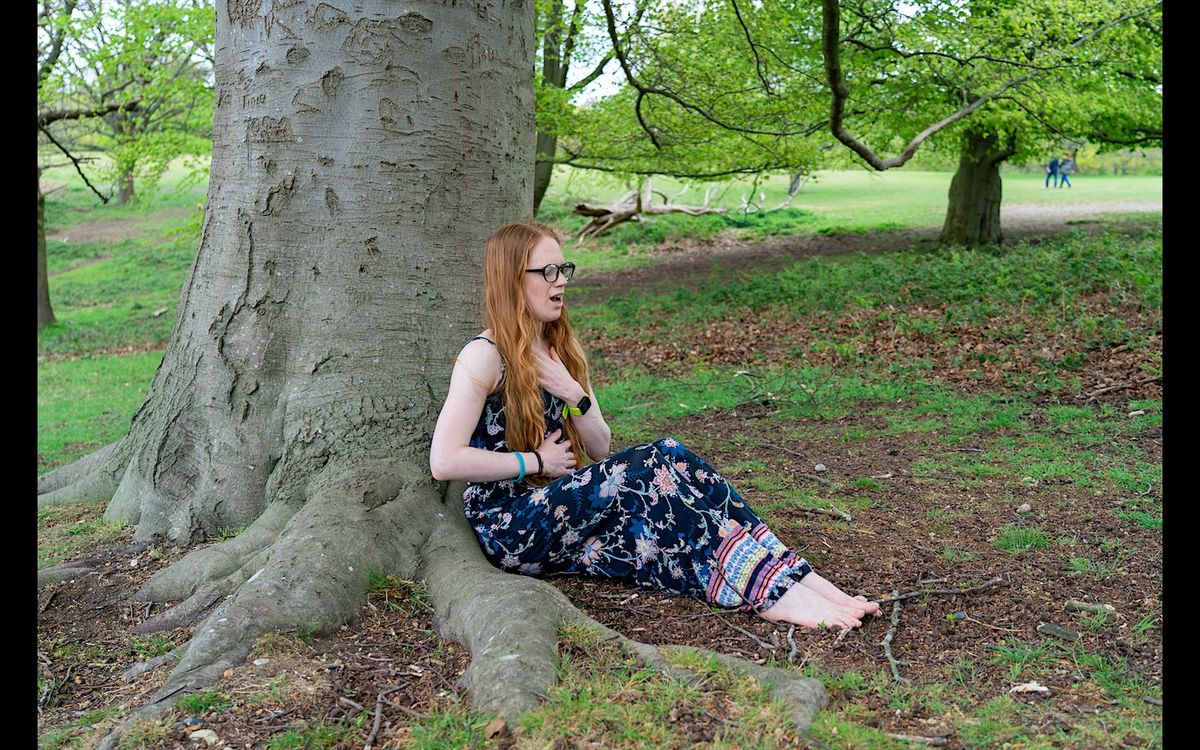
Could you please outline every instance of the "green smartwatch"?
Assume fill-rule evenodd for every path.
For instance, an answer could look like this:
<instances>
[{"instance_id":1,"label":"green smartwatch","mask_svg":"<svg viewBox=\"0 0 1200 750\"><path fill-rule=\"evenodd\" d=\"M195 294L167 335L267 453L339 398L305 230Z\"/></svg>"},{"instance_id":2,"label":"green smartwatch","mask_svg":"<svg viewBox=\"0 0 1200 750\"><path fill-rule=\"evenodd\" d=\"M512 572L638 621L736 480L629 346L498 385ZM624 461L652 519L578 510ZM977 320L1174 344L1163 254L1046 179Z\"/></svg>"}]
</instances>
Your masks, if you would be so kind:
<instances>
[{"instance_id":1,"label":"green smartwatch","mask_svg":"<svg viewBox=\"0 0 1200 750\"><path fill-rule=\"evenodd\" d=\"M576 407L572 407L564 403L563 412L563 416L566 417L569 415L580 416L586 413L591 408L591 402L589 396L585 394Z\"/></svg>"}]
</instances>

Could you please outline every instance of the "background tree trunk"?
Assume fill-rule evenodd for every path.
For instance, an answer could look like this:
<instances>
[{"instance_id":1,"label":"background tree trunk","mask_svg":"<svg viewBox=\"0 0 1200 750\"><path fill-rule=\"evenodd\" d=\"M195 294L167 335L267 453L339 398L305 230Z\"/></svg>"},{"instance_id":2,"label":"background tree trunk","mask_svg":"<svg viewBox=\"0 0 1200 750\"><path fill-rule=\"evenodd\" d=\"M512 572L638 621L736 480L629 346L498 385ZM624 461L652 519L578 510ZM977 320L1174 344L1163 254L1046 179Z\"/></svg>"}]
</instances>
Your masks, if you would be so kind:
<instances>
[{"instance_id":1,"label":"background tree trunk","mask_svg":"<svg viewBox=\"0 0 1200 750\"><path fill-rule=\"evenodd\" d=\"M998 168L999 164L1015 152L1015 136L1011 136L1007 144L1001 145L997 135L968 130L965 134L958 168L950 184L948 208L940 239L942 245L977 246L1000 243L1002 239L1000 220L1000 208L1002 193L1002 183Z\"/></svg>"},{"instance_id":2,"label":"background tree trunk","mask_svg":"<svg viewBox=\"0 0 1200 750\"><path fill-rule=\"evenodd\" d=\"M135 181L132 171L124 171L119 175L118 184L118 203L121 205L126 205L133 199L135 192Z\"/></svg>"},{"instance_id":3,"label":"background tree trunk","mask_svg":"<svg viewBox=\"0 0 1200 750\"><path fill-rule=\"evenodd\" d=\"M557 147L557 135L545 133L538 131L536 141L536 147L537 161L534 168L534 181L533 209L536 216L552 178L553 160Z\"/></svg>"},{"instance_id":4,"label":"background tree trunk","mask_svg":"<svg viewBox=\"0 0 1200 750\"><path fill-rule=\"evenodd\" d=\"M46 251L44 210L45 206L45 197L41 190L39 176L38 187L37 212L37 325L39 329L57 322L52 307L49 293Z\"/></svg>"}]
</instances>

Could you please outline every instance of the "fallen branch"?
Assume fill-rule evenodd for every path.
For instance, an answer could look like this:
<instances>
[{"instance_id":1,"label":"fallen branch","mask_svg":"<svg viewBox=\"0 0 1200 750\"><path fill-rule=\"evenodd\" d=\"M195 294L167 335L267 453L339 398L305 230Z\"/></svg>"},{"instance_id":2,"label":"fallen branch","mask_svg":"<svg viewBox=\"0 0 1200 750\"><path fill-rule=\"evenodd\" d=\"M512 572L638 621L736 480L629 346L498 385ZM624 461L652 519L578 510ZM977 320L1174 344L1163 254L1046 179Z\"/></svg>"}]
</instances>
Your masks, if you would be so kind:
<instances>
[{"instance_id":1,"label":"fallen branch","mask_svg":"<svg viewBox=\"0 0 1200 750\"><path fill-rule=\"evenodd\" d=\"M403 688L400 686L393 686L380 692L377 697L374 719L372 728L365 743L364 750L371 750L372 746L381 726L382 714L382 708L385 701L385 697Z\"/></svg>"},{"instance_id":2,"label":"fallen branch","mask_svg":"<svg viewBox=\"0 0 1200 750\"><path fill-rule=\"evenodd\" d=\"M765 650L772 652L776 651L776 647L762 640L751 632L727 620L723 621L732 628L742 633L750 638Z\"/></svg>"},{"instance_id":3,"label":"fallen branch","mask_svg":"<svg viewBox=\"0 0 1200 750\"><path fill-rule=\"evenodd\" d=\"M940 747L946 744L945 738L939 737L934 738L894 733L887 733L887 737L899 740L918 743Z\"/></svg>"},{"instance_id":4,"label":"fallen branch","mask_svg":"<svg viewBox=\"0 0 1200 750\"><path fill-rule=\"evenodd\" d=\"M891 645L895 635L899 620L899 615L901 607L901 598L897 598L898 590L894 590L892 598L889 600L894 602L891 618L891 624L889 629L880 645L883 647L885 655L889 663L894 680L898 682L908 681L899 674L898 663L892 652Z\"/></svg>"},{"instance_id":5,"label":"fallen branch","mask_svg":"<svg viewBox=\"0 0 1200 750\"><path fill-rule=\"evenodd\" d=\"M953 596L978 593L1003 583L1003 578L997 577L977 586L964 589L931 589L921 590L900 594L895 593L890 597L880 600L880 605L925 595L949 595Z\"/></svg>"},{"instance_id":6,"label":"fallen branch","mask_svg":"<svg viewBox=\"0 0 1200 750\"><path fill-rule=\"evenodd\" d=\"M1129 382L1100 388L1092 392L1083 400L1088 403L1097 397L1106 393L1124 390L1157 381L1161 382L1163 376L1153 376Z\"/></svg>"},{"instance_id":7,"label":"fallen branch","mask_svg":"<svg viewBox=\"0 0 1200 750\"><path fill-rule=\"evenodd\" d=\"M816 508L798 507L797 510L810 513L831 516L849 522L853 520L851 515L835 508L826 509L822 508Z\"/></svg>"},{"instance_id":8,"label":"fallen branch","mask_svg":"<svg viewBox=\"0 0 1200 750\"><path fill-rule=\"evenodd\" d=\"M1084 612L1100 614L1116 614L1116 610L1111 605L1070 600L1065 605L1066 611L1073 612Z\"/></svg>"},{"instance_id":9,"label":"fallen branch","mask_svg":"<svg viewBox=\"0 0 1200 750\"><path fill-rule=\"evenodd\" d=\"M787 659L790 664L794 663L794 659L797 651L797 645L793 637L796 625L792 624L787 633L786 638L790 646L789 653Z\"/></svg>"}]
</instances>

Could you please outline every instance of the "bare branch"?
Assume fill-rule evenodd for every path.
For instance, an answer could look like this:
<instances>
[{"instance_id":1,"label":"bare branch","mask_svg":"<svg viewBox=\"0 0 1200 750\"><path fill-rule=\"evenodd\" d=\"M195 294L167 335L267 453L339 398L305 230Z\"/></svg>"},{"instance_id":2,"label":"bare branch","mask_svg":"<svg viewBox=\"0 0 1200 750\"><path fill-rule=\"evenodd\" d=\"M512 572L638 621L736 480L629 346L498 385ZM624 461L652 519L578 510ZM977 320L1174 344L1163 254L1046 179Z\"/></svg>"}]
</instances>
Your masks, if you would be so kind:
<instances>
[{"instance_id":1,"label":"bare branch","mask_svg":"<svg viewBox=\"0 0 1200 750\"><path fill-rule=\"evenodd\" d=\"M135 99L127 102L113 103L90 109L81 108L75 109L50 110L38 114L37 123L40 129L54 122L102 116L118 110L137 111L141 99Z\"/></svg>"},{"instance_id":2,"label":"bare branch","mask_svg":"<svg viewBox=\"0 0 1200 750\"><path fill-rule=\"evenodd\" d=\"M105 205L112 195L106 196L99 192L90 182L80 166L80 160L76 159L65 146L58 142L39 121L38 129L57 147L71 160L79 174L86 184L97 196Z\"/></svg>"},{"instance_id":3,"label":"bare branch","mask_svg":"<svg viewBox=\"0 0 1200 750\"><path fill-rule=\"evenodd\" d=\"M736 0L729 0L755 59L755 67L757 76L762 83L765 91L769 95L774 95L769 83L763 74L762 69L762 61L758 53L757 46L753 40L742 16Z\"/></svg>"}]
</instances>

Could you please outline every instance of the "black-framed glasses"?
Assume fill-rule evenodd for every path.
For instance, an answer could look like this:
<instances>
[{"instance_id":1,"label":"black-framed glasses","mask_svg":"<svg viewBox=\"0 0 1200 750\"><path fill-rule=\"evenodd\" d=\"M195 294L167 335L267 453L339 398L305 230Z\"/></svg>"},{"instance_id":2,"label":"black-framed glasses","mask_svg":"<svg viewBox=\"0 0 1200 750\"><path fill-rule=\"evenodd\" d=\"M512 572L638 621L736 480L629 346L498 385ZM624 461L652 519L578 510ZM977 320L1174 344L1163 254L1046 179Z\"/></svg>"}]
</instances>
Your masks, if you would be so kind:
<instances>
[{"instance_id":1,"label":"black-framed glasses","mask_svg":"<svg viewBox=\"0 0 1200 750\"><path fill-rule=\"evenodd\" d=\"M551 263L540 269L527 269L525 273L541 273L548 283L553 283L558 280L560 273L565 276L567 280L571 279L576 269L576 264L568 262L560 265Z\"/></svg>"}]
</instances>

